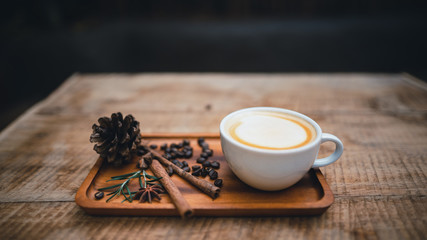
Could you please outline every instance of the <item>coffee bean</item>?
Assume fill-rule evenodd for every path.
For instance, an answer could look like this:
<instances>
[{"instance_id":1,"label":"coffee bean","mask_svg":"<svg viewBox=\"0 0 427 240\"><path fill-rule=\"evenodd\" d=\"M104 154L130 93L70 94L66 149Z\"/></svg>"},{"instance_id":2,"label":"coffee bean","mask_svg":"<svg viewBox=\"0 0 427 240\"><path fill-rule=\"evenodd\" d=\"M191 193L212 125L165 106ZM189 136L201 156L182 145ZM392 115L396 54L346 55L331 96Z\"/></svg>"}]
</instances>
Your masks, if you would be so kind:
<instances>
[{"instance_id":1,"label":"coffee bean","mask_svg":"<svg viewBox=\"0 0 427 240\"><path fill-rule=\"evenodd\" d=\"M211 180L214 180L218 178L218 173L214 170L213 170L209 172L209 176Z\"/></svg>"},{"instance_id":2,"label":"coffee bean","mask_svg":"<svg viewBox=\"0 0 427 240\"><path fill-rule=\"evenodd\" d=\"M173 153L173 152L168 155L170 155L170 159L176 159L176 153Z\"/></svg>"},{"instance_id":3,"label":"coffee bean","mask_svg":"<svg viewBox=\"0 0 427 240\"><path fill-rule=\"evenodd\" d=\"M209 149L209 144L205 142L203 142L203 144L202 142L200 146L204 149Z\"/></svg>"},{"instance_id":4,"label":"coffee bean","mask_svg":"<svg viewBox=\"0 0 427 240\"><path fill-rule=\"evenodd\" d=\"M191 174L194 176L200 176L202 172L202 171L201 167L200 169L198 169Z\"/></svg>"},{"instance_id":5,"label":"coffee bean","mask_svg":"<svg viewBox=\"0 0 427 240\"><path fill-rule=\"evenodd\" d=\"M193 156L193 152L191 151L187 151L186 153L185 151L185 156L183 157L187 158L191 158Z\"/></svg>"},{"instance_id":6,"label":"coffee bean","mask_svg":"<svg viewBox=\"0 0 427 240\"><path fill-rule=\"evenodd\" d=\"M165 150L167 148L167 144L165 143L161 145L160 148L161 150Z\"/></svg>"},{"instance_id":7,"label":"coffee bean","mask_svg":"<svg viewBox=\"0 0 427 240\"><path fill-rule=\"evenodd\" d=\"M206 177L208 174L208 172L204 167L201 171L201 175L202 177Z\"/></svg>"},{"instance_id":8,"label":"coffee bean","mask_svg":"<svg viewBox=\"0 0 427 240\"><path fill-rule=\"evenodd\" d=\"M183 145L186 146L190 145L190 141L186 139L185 138L182 142Z\"/></svg>"},{"instance_id":9,"label":"coffee bean","mask_svg":"<svg viewBox=\"0 0 427 240\"><path fill-rule=\"evenodd\" d=\"M177 158L183 158L184 157L184 153L180 151L179 151L175 153Z\"/></svg>"},{"instance_id":10,"label":"coffee bean","mask_svg":"<svg viewBox=\"0 0 427 240\"><path fill-rule=\"evenodd\" d=\"M165 153L167 154L162 155L163 157L169 160L171 160L171 155L169 153Z\"/></svg>"},{"instance_id":11,"label":"coffee bean","mask_svg":"<svg viewBox=\"0 0 427 240\"><path fill-rule=\"evenodd\" d=\"M193 171L195 171L202 168L201 167L200 165L193 165L192 168Z\"/></svg>"},{"instance_id":12,"label":"coffee bean","mask_svg":"<svg viewBox=\"0 0 427 240\"><path fill-rule=\"evenodd\" d=\"M215 161L211 163L211 167L215 169L219 169L220 167L220 163L216 161Z\"/></svg>"},{"instance_id":13,"label":"coffee bean","mask_svg":"<svg viewBox=\"0 0 427 240\"><path fill-rule=\"evenodd\" d=\"M96 192L95 195L95 199L100 200L98 199L102 199L104 197L104 193L102 192Z\"/></svg>"},{"instance_id":14,"label":"coffee bean","mask_svg":"<svg viewBox=\"0 0 427 240\"><path fill-rule=\"evenodd\" d=\"M152 149L157 149L158 146L155 144L151 144L149 147Z\"/></svg>"},{"instance_id":15,"label":"coffee bean","mask_svg":"<svg viewBox=\"0 0 427 240\"><path fill-rule=\"evenodd\" d=\"M184 146L182 142L178 144L177 143L177 148L183 148L183 146Z\"/></svg>"},{"instance_id":16,"label":"coffee bean","mask_svg":"<svg viewBox=\"0 0 427 240\"><path fill-rule=\"evenodd\" d=\"M181 169L185 170L183 171L190 172L190 167L186 166Z\"/></svg>"},{"instance_id":17,"label":"coffee bean","mask_svg":"<svg viewBox=\"0 0 427 240\"><path fill-rule=\"evenodd\" d=\"M167 170L169 176L172 176L174 172L173 168L171 167L173 166L168 165Z\"/></svg>"},{"instance_id":18,"label":"coffee bean","mask_svg":"<svg viewBox=\"0 0 427 240\"><path fill-rule=\"evenodd\" d=\"M206 161L206 158L201 157L197 159L196 162L198 163L202 163Z\"/></svg>"},{"instance_id":19,"label":"coffee bean","mask_svg":"<svg viewBox=\"0 0 427 240\"><path fill-rule=\"evenodd\" d=\"M182 163L184 166L188 166L188 165L187 161L182 161Z\"/></svg>"},{"instance_id":20,"label":"coffee bean","mask_svg":"<svg viewBox=\"0 0 427 240\"><path fill-rule=\"evenodd\" d=\"M183 151L193 151L193 148L190 146L185 146L183 149Z\"/></svg>"},{"instance_id":21,"label":"coffee bean","mask_svg":"<svg viewBox=\"0 0 427 240\"><path fill-rule=\"evenodd\" d=\"M215 169L211 168L206 168L207 172L208 170L208 175L212 173L210 172L216 172Z\"/></svg>"},{"instance_id":22,"label":"coffee bean","mask_svg":"<svg viewBox=\"0 0 427 240\"><path fill-rule=\"evenodd\" d=\"M173 142L170 146L170 148L176 148L178 146L174 143Z\"/></svg>"},{"instance_id":23,"label":"coffee bean","mask_svg":"<svg viewBox=\"0 0 427 240\"><path fill-rule=\"evenodd\" d=\"M198 140L198 145L201 146L201 144L206 140L202 137L199 137Z\"/></svg>"},{"instance_id":24,"label":"coffee bean","mask_svg":"<svg viewBox=\"0 0 427 240\"><path fill-rule=\"evenodd\" d=\"M174 164L180 168L184 167L183 166L183 164L179 161L175 159L175 160L172 161L173 165Z\"/></svg>"},{"instance_id":25,"label":"coffee bean","mask_svg":"<svg viewBox=\"0 0 427 240\"><path fill-rule=\"evenodd\" d=\"M170 153L171 152L171 148L169 147L168 147L165 149L165 153Z\"/></svg>"},{"instance_id":26,"label":"coffee bean","mask_svg":"<svg viewBox=\"0 0 427 240\"><path fill-rule=\"evenodd\" d=\"M204 149L204 152L208 154L209 158L211 156L213 156L213 150L209 149Z\"/></svg>"},{"instance_id":27,"label":"coffee bean","mask_svg":"<svg viewBox=\"0 0 427 240\"><path fill-rule=\"evenodd\" d=\"M206 159L209 157L207 153L205 152L203 152L199 155L202 157Z\"/></svg>"},{"instance_id":28,"label":"coffee bean","mask_svg":"<svg viewBox=\"0 0 427 240\"><path fill-rule=\"evenodd\" d=\"M203 167L210 167L211 166L211 162L209 161L204 161L202 164Z\"/></svg>"},{"instance_id":29,"label":"coffee bean","mask_svg":"<svg viewBox=\"0 0 427 240\"><path fill-rule=\"evenodd\" d=\"M181 169L185 167L183 163L180 161L179 162L179 166Z\"/></svg>"},{"instance_id":30,"label":"coffee bean","mask_svg":"<svg viewBox=\"0 0 427 240\"><path fill-rule=\"evenodd\" d=\"M214 185L218 187L222 187L223 183L223 180L221 179L217 179L214 181Z\"/></svg>"},{"instance_id":31,"label":"coffee bean","mask_svg":"<svg viewBox=\"0 0 427 240\"><path fill-rule=\"evenodd\" d=\"M178 149L176 147L172 147L171 146L170 151L174 153L178 152Z\"/></svg>"}]
</instances>

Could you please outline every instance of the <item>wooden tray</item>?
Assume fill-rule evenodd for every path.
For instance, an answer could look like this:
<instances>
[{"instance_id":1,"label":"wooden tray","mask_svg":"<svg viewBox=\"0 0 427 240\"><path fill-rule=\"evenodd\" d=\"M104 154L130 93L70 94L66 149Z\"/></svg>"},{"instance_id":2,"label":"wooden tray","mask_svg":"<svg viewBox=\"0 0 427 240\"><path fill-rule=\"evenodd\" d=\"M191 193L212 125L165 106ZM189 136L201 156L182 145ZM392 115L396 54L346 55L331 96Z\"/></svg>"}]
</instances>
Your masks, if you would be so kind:
<instances>
[{"instance_id":1,"label":"wooden tray","mask_svg":"<svg viewBox=\"0 0 427 240\"><path fill-rule=\"evenodd\" d=\"M325 212L334 200L333 194L319 169L311 169L300 182L289 188L281 191L271 192L260 191L250 187L242 182L232 173L227 164L222 153L219 136L215 134L143 134L143 140L155 144L179 142L183 139L189 139L194 149L194 156L190 159L185 159L191 166L197 164L196 160L202 150L197 144L197 138L203 136L214 151L214 156L208 159L220 162L221 167L218 171L220 177L224 182L220 195L217 199L213 200L177 175L173 175L172 179L194 210L194 216L272 216L295 215L316 215ZM150 216L180 216L167 194L162 194L162 200L151 203L141 203L137 201L121 203L123 195L106 203L107 196L100 200L95 200L94 195L97 189L115 184L114 182L105 183L110 177L136 171L137 157L133 163L117 169L108 166L99 158L77 192L75 202L89 214L100 215L127 215ZM131 189L138 189L138 182L134 179L131 183ZM206 177L206 181L213 181Z\"/></svg>"}]
</instances>

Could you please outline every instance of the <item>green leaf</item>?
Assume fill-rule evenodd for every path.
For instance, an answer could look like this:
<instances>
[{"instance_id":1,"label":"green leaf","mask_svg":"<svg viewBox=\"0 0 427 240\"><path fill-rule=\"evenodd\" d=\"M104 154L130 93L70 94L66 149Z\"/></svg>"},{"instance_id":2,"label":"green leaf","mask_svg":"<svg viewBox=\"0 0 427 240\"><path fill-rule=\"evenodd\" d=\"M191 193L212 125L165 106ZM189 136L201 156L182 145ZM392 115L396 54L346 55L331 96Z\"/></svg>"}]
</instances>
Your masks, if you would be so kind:
<instances>
[{"instance_id":1,"label":"green leaf","mask_svg":"<svg viewBox=\"0 0 427 240\"><path fill-rule=\"evenodd\" d=\"M129 195L130 201L131 203L133 199L132 193L127 185L126 184L126 189Z\"/></svg>"},{"instance_id":2,"label":"green leaf","mask_svg":"<svg viewBox=\"0 0 427 240\"><path fill-rule=\"evenodd\" d=\"M116 194L114 194L109 198L105 201L107 202L117 195L117 194L121 195L117 192L114 193Z\"/></svg>"},{"instance_id":3,"label":"green leaf","mask_svg":"<svg viewBox=\"0 0 427 240\"><path fill-rule=\"evenodd\" d=\"M121 191L124 197L130 202L132 201L126 196L126 195L123 190L123 188Z\"/></svg>"},{"instance_id":4,"label":"green leaf","mask_svg":"<svg viewBox=\"0 0 427 240\"><path fill-rule=\"evenodd\" d=\"M116 191L112 192L109 193L105 195L107 196L111 195L118 192Z\"/></svg>"},{"instance_id":5,"label":"green leaf","mask_svg":"<svg viewBox=\"0 0 427 240\"><path fill-rule=\"evenodd\" d=\"M157 180L161 179L154 176L147 174L146 173L147 178Z\"/></svg>"},{"instance_id":6,"label":"green leaf","mask_svg":"<svg viewBox=\"0 0 427 240\"><path fill-rule=\"evenodd\" d=\"M122 185L123 184L115 184L117 185L113 185L111 186L98 189L98 191L101 191L110 189L118 187Z\"/></svg>"},{"instance_id":7,"label":"green leaf","mask_svg":"<svg viewBox=\"0 0 427 240\"><path fill-rule=\"evenodd\" d=\"M144 188L146 188L147 180L146 179L146 175L147 175L145 171L146 170L143 170L144 184Z\"/></svg>"},{"instance_id":8,"label":"green leaf","mask_svg":"<svg viewBox=\"0 0 427 240\"><path fill-rule=\"evenodd\" d=\"M108 182L113 181L124 180L128 178L121 178L119 179L110 179L105 182Z\"/></svg>"}]
</instances>

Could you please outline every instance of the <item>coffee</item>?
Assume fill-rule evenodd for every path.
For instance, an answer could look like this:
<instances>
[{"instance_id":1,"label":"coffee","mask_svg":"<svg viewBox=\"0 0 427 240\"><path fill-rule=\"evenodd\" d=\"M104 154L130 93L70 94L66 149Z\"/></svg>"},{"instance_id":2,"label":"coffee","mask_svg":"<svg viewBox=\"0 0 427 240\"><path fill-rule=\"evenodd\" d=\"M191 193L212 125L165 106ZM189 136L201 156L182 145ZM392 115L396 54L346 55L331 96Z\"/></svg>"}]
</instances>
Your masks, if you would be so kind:
<instances>
[{"instance_id":1,"label":"coffee","mask_svg":"<svg viewBox=\"0 0 427 240\"><path fill-rule=\"evenodd\" d=\"M281 150L299 148L313 141L316 137L316 130L312 125L303 119L286 113L265 111L252 111L240 113L234 116L226 122L225 128L230 136L235 140L245 145L257 148L275 150Z\"/></svg>"},{"instance_id":2,"label":"coffee","mask_svg":"<svg viewBox=\"0 0 427 240\"><path fill-rule=\"evenodd\" d=\"M268 107L255 107L238 110L227 115L220 123L220 129L221 147L229 167L238 178L250 186L261 190L272 191L284 189L293 185L302 179L310 168L314 168L326 166L338 160L343 152L343 143L335 136L328 133L323 133L319 125L308 117L300 113L287 109ZM332 154L324 158L316 159L322 142L334 142L336 147Z\"/></svg>"}]
</instances>

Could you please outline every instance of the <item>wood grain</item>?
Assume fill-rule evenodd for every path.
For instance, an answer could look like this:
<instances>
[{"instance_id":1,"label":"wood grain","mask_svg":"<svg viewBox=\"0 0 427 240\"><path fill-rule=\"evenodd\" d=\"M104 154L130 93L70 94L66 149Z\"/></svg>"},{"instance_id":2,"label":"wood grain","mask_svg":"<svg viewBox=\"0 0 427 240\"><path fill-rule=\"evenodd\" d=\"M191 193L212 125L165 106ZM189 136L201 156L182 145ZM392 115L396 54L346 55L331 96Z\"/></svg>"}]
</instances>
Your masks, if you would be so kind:
<instances>
[{"instance_id":1,"label":"wood grain","mask_svg":"<svg viewBox=\"0 0 427 240\"><path fill-rule=\"evenodd\" d=\"M22 239L31 236L46 239L74 239L78 238L105 239L131 239L140 237L156 239L291 239L316 238L335 239L424 239L425 227L425 213L427 202L426 197L353 197L349 198L337 197L335 202L323 215L316 217L246 217L236 218L198 217L183 221L178 217L95 217L87 214L83 211L73 202L43 202L21 203L0 203L0 208L2 213L0 238Z\"/></svg>"},{"instance_id":2,"label":"wood grain","mask_svg":"<svg viewBox=\"0 0 427 240\"><path fill-rule=\"evenodd\" d=\"M114 74L74 75L43 101L34 106L0 133L0 239L43 238L47 239L104 238L128 238L144 236L177 239L250 238L275 239L279 238L424 239L427 227L427 165L427 87L406 74L154 74ZM135 218L129 217L90 217L74 204L74 195L97 158L89 142L90 128L97 118L118 111L125 114L132 113L142 124L142 133L163 132L208 132L217 133L220 120L231 111L251 106L270 106L287 108L301 112L315 119L325 132L333 133L343 140L345 151L340 161L321 169L336 198L335 203L321 217L221 218L198 218L183 222L174 217ZM320 156L331 153L333 145L322 144Z\"/></svg>"}]
</instances>

